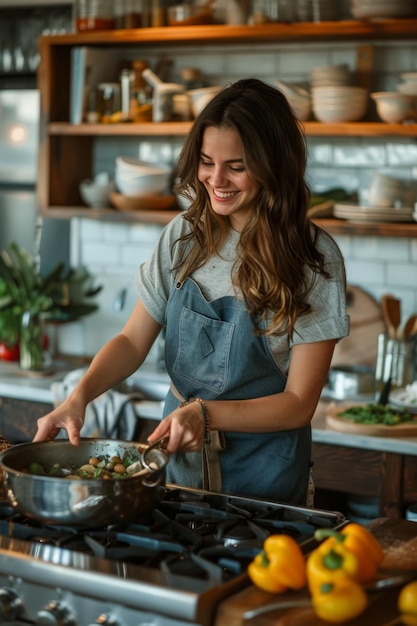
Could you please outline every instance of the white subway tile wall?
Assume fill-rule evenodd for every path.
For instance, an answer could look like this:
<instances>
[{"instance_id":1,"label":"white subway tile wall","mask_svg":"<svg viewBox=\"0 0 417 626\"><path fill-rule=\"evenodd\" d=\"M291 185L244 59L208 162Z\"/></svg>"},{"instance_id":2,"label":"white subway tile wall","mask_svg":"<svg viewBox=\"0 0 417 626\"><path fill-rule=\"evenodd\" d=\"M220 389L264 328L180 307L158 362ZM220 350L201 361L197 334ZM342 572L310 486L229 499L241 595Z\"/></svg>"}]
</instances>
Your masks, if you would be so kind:
<instances>
[{"instance_id":1,"label":"white subway tile wall","mask_svg":"<svg viewBox=\"0 0 417 626\"><path fill-rule=\"evenodd\" d=\"M73 219L72 263L87 265L105 287L99 297L100 311L75 324L70 324L60 329L59 347L62 351L74 354L94 354L101 345L121 329L136 299L135 270L149 255L161 231L160 226L101 222ZM179 81L181 68L193 66L201 70L209 84L224 84L251 75L272 83L274 78L309 84L312 67L344 63L351 69L353 82L358 42L335 43L240 45L213 48L209 46L187 47L176 46L173 52L172 81ZM342 187L351 193L357 191L362 202L367 201L367 189L374 170L380 170L397 177L417 180L417 144L415 139L384 137L308 138L309 161L307 178L313 190L319 192L332 187ZM336 237L345 258L348 282L366 290L377 299L384 293L391 292L402 300L404 317L417 311L417 241L413 239L343 236ZM107 171L113 176L116 155L125 155L174 166L182 144L181 138L100 138L95 145L95 171ZM374 47L374 69L371 90L395 90L402 72L417 71L417 42L411 40L399 42L370 42ZM166 57L166 49L146 49L146 58L152 68L159 60ZM124 287L127 291L126 303L120 312L113 304Z\"/></svg>"}]
</instances>

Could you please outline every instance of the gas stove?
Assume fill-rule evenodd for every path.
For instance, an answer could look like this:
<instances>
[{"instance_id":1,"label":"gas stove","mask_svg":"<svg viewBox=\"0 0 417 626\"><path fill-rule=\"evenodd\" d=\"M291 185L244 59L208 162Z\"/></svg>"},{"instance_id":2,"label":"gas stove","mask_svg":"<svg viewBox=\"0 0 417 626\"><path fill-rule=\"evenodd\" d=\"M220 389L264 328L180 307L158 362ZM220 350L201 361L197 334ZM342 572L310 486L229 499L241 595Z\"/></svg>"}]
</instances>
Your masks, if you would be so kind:
<instances>
[{"instance_id":1,"label":"gas stove","mask_svg":"<svg viewBox=\"0 0 417 626\"><path fill-rule=\"evenodd\" d=\"M341 513L300 507L167 485L156 508L135 523L85 531L68 527L46 526L15 513L6 501L0 503L0 622L15 626L34 624L41 626L165 626L214 625L216 608L222 600L249 584L246 572L247 565L257 553L268 535L282 533L292 535L306 553L314 545L313 532L318 528L336 528L346 520Z\"/></svg>"}]
</instances>

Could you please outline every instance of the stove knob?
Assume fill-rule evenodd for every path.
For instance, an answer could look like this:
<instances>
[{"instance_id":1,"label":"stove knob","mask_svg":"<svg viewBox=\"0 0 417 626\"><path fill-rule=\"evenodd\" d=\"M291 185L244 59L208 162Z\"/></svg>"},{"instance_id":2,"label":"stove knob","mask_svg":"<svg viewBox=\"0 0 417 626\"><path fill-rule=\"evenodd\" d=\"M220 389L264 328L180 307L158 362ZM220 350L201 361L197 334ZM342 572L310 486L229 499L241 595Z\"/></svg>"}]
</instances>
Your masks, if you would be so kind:
<instances>
[{"instance_id":1,"label":"stove knob","mask_svg":"<svg viewBox=\"0 0 417 626\"><path fill-rule=\"evenodd\" d=\"M22 608L22 603L17 593L13 589L9 588L0 589L0 619L3 624L3 620L8 621L12 621L18 618Z\"/></svg>"},{"instance_id":2,"label":"stove knob","mask_svg":"<svg viewBox=\"0 0 417 626\"><path fill-rule=\"evenodd\" d=\"M74 616L68 607L59 602L51 601L40 611L38 612L36 620L36 626L76 626L76 622Z\"/></svg>"}]
</instances>

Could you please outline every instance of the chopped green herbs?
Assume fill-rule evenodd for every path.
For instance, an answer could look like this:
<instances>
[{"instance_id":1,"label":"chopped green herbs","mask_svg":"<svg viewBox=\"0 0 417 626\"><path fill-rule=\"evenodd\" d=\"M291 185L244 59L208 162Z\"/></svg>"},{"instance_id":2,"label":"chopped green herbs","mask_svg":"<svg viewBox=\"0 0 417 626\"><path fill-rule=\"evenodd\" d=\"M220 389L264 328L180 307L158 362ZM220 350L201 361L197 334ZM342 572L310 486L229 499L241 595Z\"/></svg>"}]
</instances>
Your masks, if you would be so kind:
<instances>
[{"instance_id":1,"label":"chopped green herbs","mask_svg":"<svg viewBox=\"0 0 417 626\"><path fill-rule=\"evenodd\" d=\"M393 408L387 405L369 403L365 405L355 405L344 410L337 414L338 417L342 417L348 419L357 424L394 426L400 424L415 421L415 416L406 409Z\"/></svg>"}]
</instances>

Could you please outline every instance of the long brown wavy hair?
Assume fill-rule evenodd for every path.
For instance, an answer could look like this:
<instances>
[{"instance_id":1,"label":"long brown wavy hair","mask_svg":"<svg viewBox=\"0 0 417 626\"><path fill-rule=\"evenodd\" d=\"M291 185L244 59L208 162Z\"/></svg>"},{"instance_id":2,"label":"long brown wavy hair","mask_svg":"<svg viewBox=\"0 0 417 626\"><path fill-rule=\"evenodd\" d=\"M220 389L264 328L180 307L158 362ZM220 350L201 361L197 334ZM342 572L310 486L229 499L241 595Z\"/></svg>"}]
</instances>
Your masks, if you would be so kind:
<instances>
[{"instance_id":1,"label":"long brown wavy hair","mask_svg":"<svg viewBox=\"0 0 417 626\"><path fill-rule=\"evenodd\" d=\"M198 168L205 129L211 126L236 130L242 142L244 164L249 176L260 186L260 191L254 203L251 217L241 232L232 278L233 283L241 292L258 334L292 334L297 317L310 311L308 296L316 273L328 276L323 256L316 248L317 230L306 216L311 194L305 179L307 156L305 137L283 93L257 79L250 78L238 81L225 88L211 100L196 120L185 142L178 161L176 193L189 199L191 203L184 215L191 225L191 233L179 239L192 244L175 269L179 270L178 280L183 280L220 250L230 228L229 219L213 212L206 189L198 179Z\"/></svg>"}]
</instances>

